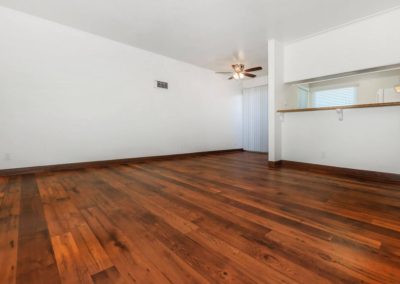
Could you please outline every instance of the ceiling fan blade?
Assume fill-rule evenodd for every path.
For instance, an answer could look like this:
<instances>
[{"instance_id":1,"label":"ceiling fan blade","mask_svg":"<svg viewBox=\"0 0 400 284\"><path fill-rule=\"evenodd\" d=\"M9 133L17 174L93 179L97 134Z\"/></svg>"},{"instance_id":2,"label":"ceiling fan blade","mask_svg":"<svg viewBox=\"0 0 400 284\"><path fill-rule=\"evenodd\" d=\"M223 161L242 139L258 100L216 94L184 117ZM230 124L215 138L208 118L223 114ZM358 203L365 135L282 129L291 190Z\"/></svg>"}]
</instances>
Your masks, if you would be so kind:
<instances>
[{"instance_id":1,"label":"ceiling fan blade","mask_svg":"<svg viewBox=\"0 0 400 284\"><path fill-rule=\"evenodd\" d=\"M261 67L255 67L251 68L244 70L246 72L251 72L263 70L263 68Z\"/></svg>"},{"instance_id":2,"label":"ceiling fan blade","mask_svg":"<svg viewBox=\"0 0 400 284\"><path fill-rule=\"evenodd\" d=\"M255 78L256 76L256 75L248 73L242 73L243 75L251 78Z\"/></svg>"},{"instance_id":3,"label":"ceiling fan blade","mask_svg":"<svg viewBox=\"0 0 400 284\"><path fill-rule=\"evenodd\" d=\"M233 78L233 76L232 76L228 78L228 80L232 80Z\"/></svg>"}]
</instances>

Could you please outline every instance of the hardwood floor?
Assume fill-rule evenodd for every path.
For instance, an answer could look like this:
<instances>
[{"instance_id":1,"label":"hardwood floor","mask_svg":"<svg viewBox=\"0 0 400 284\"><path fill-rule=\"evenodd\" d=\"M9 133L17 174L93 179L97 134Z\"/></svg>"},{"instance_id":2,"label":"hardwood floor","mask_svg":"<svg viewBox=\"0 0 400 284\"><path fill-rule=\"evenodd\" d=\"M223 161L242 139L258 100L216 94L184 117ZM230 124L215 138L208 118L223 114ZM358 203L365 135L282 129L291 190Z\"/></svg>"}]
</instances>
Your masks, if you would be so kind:
<instances>
[{"instance_id":1,"label":"hardwood floor","mask_svg":"<svg viewBox=\"0 0 400 284\"><path fill-rule=\"evenodd\" d=\"M400 283L400 190L399 185L366 182L287 169L268 169L265 157L260 154L238 152L226 154L136 164L0 178L0 283L236 283Z\"/></svg>"}]
</instances>

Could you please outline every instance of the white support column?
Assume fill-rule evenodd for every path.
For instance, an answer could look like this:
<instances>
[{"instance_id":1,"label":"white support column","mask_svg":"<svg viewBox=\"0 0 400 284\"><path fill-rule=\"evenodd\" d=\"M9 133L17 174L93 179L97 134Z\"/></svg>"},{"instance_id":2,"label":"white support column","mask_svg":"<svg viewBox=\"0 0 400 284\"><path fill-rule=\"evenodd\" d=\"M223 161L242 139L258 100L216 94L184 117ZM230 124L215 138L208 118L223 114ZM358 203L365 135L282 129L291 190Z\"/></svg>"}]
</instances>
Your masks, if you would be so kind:
<instances>
[{"instance_id":1,"label":"white support column","mask_svg":"<svg viewBox=\"0 0 400 284\"><path fill-rule=\"evenodd\" d=\"M269 114L268 118L269 122L269 161L274 162L282 160L281 141L281 126L282 122L277 111L277 110L281 108L284 100L284 93L285 87L283 77L283 66L284 62L283 57L283 44L273 39L270 40L268 40L268 96Z\"/></svg>"}]
</instances>

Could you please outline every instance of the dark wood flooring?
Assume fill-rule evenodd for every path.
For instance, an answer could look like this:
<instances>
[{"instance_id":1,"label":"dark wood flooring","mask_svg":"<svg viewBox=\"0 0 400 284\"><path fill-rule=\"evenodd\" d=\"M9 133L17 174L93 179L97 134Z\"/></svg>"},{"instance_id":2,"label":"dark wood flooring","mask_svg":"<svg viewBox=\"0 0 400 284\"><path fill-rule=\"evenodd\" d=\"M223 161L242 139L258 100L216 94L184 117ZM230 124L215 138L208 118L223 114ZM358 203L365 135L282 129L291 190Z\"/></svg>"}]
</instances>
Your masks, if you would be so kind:
<instances>
[{"instance_id":1,"label":"dark wood flooring","mask_svg":"<svg viewBox=\"0 0 400 284\"><path fill-rule=\"evenodd\" d=\"M287 169L268 169L264 155L244 152L233 153L97 168L0 178L0 283L188 283L400 283L400 188L395 185L366 182Z\"/></svg>"}]
</instances>

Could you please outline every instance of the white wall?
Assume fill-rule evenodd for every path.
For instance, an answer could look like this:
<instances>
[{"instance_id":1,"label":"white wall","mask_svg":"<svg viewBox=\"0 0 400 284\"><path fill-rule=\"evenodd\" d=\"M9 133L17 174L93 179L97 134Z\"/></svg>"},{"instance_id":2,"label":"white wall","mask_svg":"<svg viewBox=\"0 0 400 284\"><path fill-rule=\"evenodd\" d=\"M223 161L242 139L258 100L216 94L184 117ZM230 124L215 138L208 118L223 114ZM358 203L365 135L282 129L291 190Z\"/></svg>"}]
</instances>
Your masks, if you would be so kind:
<instances>
[{"instance_id":1,"label":"white wall","mask_svg":"<svg viewBox=\"0 0 400 284\"><path fill-rule=\"evenodd\" d=\"M400 38L399 34L400 18L400 8L390 12L373 17L342 27L338 29L290 44L285 47L285 82L290 82L346 72L400 63Z\"/></svg>"},{"instance_id":2,"label":"white wall","mask_svg":"<svg viewBox=\"0 0 400 284\"><path fill-rule=\"evenodd\" d=\"M242 148L241 107L241 90L238 84L210 71L57 24L4 8L0 9L0 169L64 163L160 155L237 148ZM160 90L153 87L154 80L163 80L169 82L170 90Z\"/></svg>"},{"instance_id":3,"label":"white wall","mask_svg":"<svg viewBox=\"0 0 400 284\"><path fill-rule=\"evenodd\" d=\"M344 110L344 121L340 122L335 111L324 111L285 113L281 128L282 159L301 162L400 174L400 107L382 107L378 108L354 109ZM351 71L400 63L400 38L398 30L400 23L400 8L385 14L379 15L306 39L285 46L284 59L284 72L285 82L295 81L337 74ZM286 88L284 104L288 105L293 103L287 95L293 92ZM373 79L362 85L374 85Z\"/></svg>"},{"instance_id":4,"label":"white wall","mask_svg":"<svg viewBox=\"0 0 400 284\"><path fill-rule=\"evenodd\" d=\"M282 125L282 154L284 160L303 162L349 168L395 173L400 174L400 107L382 107L380 108L354 109L344 110L344 121L339 121L335 110L325 111L290 113L285 113Z\"/></svg>"}]
</instances>

